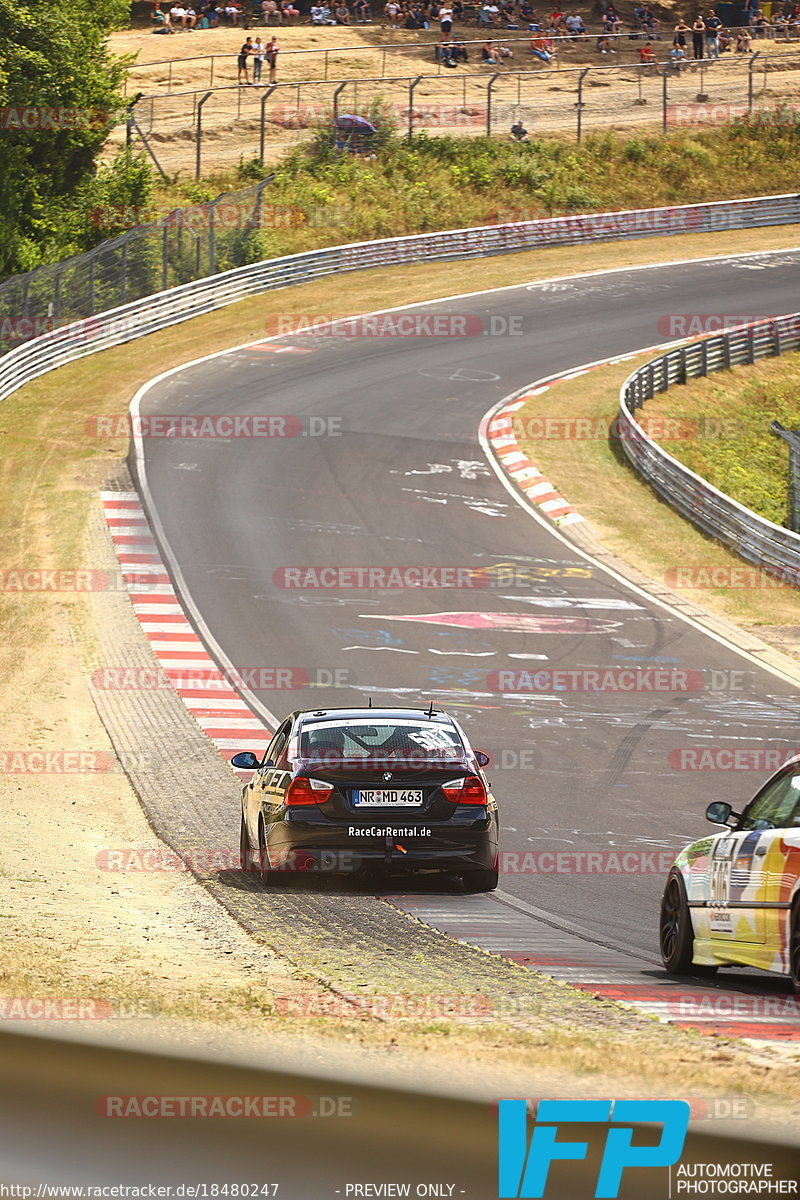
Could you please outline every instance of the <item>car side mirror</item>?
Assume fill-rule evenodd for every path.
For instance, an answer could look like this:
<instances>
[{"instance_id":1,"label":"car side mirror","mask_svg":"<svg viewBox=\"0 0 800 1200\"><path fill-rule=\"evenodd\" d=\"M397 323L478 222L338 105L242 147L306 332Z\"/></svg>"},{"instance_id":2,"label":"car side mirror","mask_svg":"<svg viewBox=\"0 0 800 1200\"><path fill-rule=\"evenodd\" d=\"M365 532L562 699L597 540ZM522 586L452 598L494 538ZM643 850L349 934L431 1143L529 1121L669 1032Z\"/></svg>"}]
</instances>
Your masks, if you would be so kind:
<instances>
[{"instance_id":1,"label":"car side mirror","mask_svg":"<svg viewBox=\"0 0 800 1200\"><path fill-rule=\"evenodd\" d=\"M728 826L733 812L731 805L724 802L714 802L708 805L705 814L707 820L711 823Z\"/></svg>"},{"instance_id":2,"label":"car side mirror","mask_svg":"<svg viewBox=\"0 0 800 1200\"><path fill-rule=\"evenodd\" d=\"M252 751L243 751L238 753L230 760L232 766L238 769L255 769L259 766L260 760Z\"/></svg>"},{"instance_id":3,"label":"car side mirror","mask_svg":"<svg viewBox=\"0 0 800 1200\"><path fill-rule=\"evenodd\" d=\"M489 765L490 761L490 756L484 752L480 751L475 751L475 758L479 766L482 767Z\"/></svg>"}]
</instances>

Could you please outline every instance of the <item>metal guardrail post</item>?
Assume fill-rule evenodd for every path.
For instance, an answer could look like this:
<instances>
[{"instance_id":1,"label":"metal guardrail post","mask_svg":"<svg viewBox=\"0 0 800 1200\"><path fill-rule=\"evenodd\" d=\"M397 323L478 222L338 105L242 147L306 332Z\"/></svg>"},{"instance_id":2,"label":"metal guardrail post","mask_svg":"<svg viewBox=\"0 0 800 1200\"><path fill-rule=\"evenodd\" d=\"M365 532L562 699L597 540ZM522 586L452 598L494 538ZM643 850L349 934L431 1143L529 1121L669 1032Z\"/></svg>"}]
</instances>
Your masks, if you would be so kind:
<instances>
[{"instance_id":1,"label":"metal guardrail post","mask_svg":"<svg viewBox=\"0 0 800 1200\"><path fill-rule=\"evenodd\" d=\"M122 274L121 279L121 303L125 304L127 300L127 260L128 240L127 236L122 246L121 263Z\"/></svg>"},{"instance_id":2,"label":"metal guardrail post","mask_svg":"<svg viewBox=\"0 0 800 1200\"><path fill-rule=\"evenodd\" d=\"M748 116L752 116L754 99L754 91L753 68L756 61L761 55L760 51L753 54L749 60L748 69Z\"/></svg>"},{"instance_id":3,"label":"metal guardrail post","mask_svg":"<svg viewBox=\"0 0 800 1200\"><path fill-rule=\"evenodd\" d=\"M665 65L662 76L662 130L663 134L667 134L668 124L668 67Z\"/></svg>"},{"instance_id":4,"label":"metal guardrail post","mask_svg":"<svg viewBox=\"0 0 800 1200\"><path fill-rule=\"evenodd\" d=\"M273 84L266 89L261 98L260 109L260 128L259 159L260 163L263 167L264 162L265 144L265 110L266 102L275 90L278 85Z\"/></svg>"},{"instance_id":5,"label":"metal guardrail post","mask_svg":"<svg viewBox=\"0 0 800 1200\"><path fill-rule=\"evenodd\" d=\"M487 139L491 137L492 127L492 94L494 85L500 77L499 73L494 73L487 82L487 105L486 132Z\"/></svg>"},{"instance_id":6,"label":"metal guardrail post","mask_svg":"<svg viewBox=\"0 0 800 1200\"><path fill-rule=\"evenodd\" d=\"M771 425L772 432L786 441L789 447L789 463L790 479L789 483L790 515L791 528L794 533L800 531L800 430L787 430L778 420L772 420Z\"/></svg>"},{"instance_id":7,"label":"metal guardrail post","mask_svg":"<svg viewBox=\"0 0 800 1200\"><path fill-rule=\"evenodd\" d=\"M166 290L168 286L168 224L165 222L162 228L162 290Z\"/></svg>"},{"instance_id":8,"label":"metal guardrail post","mask_svg":"<svg viewBox=\"0 0 800 1200\"><path fill-rule=\"evenodd\" d=\"M213 93L209 89L200 99L197 104L196 117L196 146L195 179L200 179L201 169L202 122L202 110L204 105Z\"/></svg>"},{"instance_id":9,"label":"metal guardrail post","mask_svg":"<svg viewBox=\"0 0 800 1200\"><path fill-rule=\"evenodd\" d=\"M577 143L581 144L582 134L583 94L583 82L590 69L587 67L580 72L578 79L578 88L577 93L578 97L577 104Z\"/></svg>"},{"instance_id":10,"label":"metal guardrail post","mask_svg":"<svg viewBox=\"0 0 800 1200\"><path fill-rule=\"evenodd\" d=\"M422 76L419 76L409 83L409 99L408 122L408 127L407 136L409 143L413 140L413 100L414 90L421 81Z\"/></svg>"},{"instance_id":11,"label":"metal guardrail post","mask_svg":"<svg viewBox=\"0 0 800 1200\"><path fill-rule=\"evenodd\" d=\"M338 120L339 108L339 97L341 93L350 81L343 81L335 90L333 96L332 102L334 129Z\"/></svg>"}]
</instances>

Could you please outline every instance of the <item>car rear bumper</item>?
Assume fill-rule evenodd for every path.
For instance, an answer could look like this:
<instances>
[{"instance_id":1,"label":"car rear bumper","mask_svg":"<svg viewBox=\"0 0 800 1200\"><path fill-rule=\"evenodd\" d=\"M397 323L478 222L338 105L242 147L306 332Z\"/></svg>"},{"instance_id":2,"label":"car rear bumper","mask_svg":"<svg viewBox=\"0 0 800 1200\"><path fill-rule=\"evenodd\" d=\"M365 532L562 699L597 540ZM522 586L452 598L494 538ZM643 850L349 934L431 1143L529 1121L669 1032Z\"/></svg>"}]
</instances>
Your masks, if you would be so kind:
<instances>
[{"instance_id":1,"label":"car rear bumper","mask_svg":"<svg viewBox=\"0 0 800 1200\"><path fill-rule=\"evenodd\" d=\"M400 819L388 827L385 822L339 825L299 822L275 824L269 832L267 843L271 869L279 871L322 871L350 874L367 869L384 869L389 871L442 870L456 872L492 868L496 865L498 845L496 818L488 817L467 827L404 825Z\"/></svg>"}]
</instances>

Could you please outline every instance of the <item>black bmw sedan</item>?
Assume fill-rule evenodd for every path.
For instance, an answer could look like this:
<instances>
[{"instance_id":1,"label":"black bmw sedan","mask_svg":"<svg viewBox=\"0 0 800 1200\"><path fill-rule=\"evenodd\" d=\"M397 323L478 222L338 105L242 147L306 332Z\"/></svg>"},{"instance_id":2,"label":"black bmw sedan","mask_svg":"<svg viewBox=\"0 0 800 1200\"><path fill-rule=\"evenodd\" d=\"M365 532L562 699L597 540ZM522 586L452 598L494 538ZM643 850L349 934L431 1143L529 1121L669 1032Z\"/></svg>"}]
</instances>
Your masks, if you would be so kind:
<instances>
[{"instance_id":1,"label":"black bmw sedan","mask_svg":"<svg viewBox=\"0 0 800 1200\"><path fill-rule=\"evenodd\" d=\"M459 876L468 892L487 892L498 884L498 812L483 771L489 756L473 750L457 722L444 711L398 708L351 708L293 712L281 724L261 760L252 752L241 752L232 759L232 766L255 771L242 790L241 847L243 869L258 870L265 885L278 881L286 872L327 871L342 873L371 870L385 875L418 871L438 871Z\"/></svg>"}]
</instances>

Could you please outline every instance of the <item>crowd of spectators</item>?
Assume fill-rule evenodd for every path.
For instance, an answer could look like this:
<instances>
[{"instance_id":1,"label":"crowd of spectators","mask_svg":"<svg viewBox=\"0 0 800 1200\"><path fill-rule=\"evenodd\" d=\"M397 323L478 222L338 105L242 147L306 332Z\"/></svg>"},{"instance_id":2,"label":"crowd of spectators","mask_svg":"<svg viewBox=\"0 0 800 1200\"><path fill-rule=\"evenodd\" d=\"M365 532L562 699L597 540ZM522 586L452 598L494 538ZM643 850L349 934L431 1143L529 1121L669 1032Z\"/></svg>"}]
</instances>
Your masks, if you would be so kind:
<instances>
[{"instance_id":1,"label":"crowd of spectators","mask_svg":"<svg viewBox=\"0 0 800 1200\"><path fill-rule=\"evenodd\" d=\"M601 11L599 31L590 32L578 10L563 11L556 0L551 11L539 14L530 0L480 0L475 4L465 4L464 0L385 0L378 19L395 29L438 30L441 40L435 49L435 58L450 68L470 60L463 40L453 36L453 24L474 21L485 40L479 55L481 63L496 66L513 57L511 48L502 44L502 33L526 30L533 34L528 51L545 64L555 59L559 45L595 38L595 50L601 55L618 55L620 39L642 39L638 60L645 65L658 63L652 43L672 37L667 60L679 71L692 59L717 60L723 52L751 54L755 39L800 37L800 1L774 5L770 18L760 9L751 8L742 13L740 26L731 32L712 8L698 11L689 24L682 16L668 33L646 0L637 0L631 14L625 19L610 0ZM372 0L316 0L302 17L298 0L198 0L195 4L154 0L151 15L156 32L170 32L222 26L250 28L251 23L293 25L304 19L313 25L346 26L373 22Z\"/></svg>"}]
</instances>

